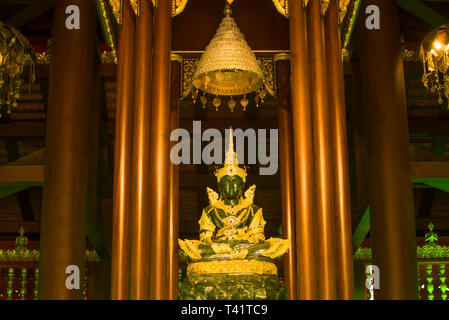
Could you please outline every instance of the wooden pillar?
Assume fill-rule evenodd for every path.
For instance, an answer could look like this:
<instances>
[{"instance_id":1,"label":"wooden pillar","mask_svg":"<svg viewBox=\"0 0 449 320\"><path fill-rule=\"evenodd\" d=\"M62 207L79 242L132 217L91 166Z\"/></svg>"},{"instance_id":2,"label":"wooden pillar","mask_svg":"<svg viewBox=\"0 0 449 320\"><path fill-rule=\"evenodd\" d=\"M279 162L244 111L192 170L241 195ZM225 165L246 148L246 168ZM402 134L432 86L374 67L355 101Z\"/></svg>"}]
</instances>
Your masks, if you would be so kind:
<instances>
[{"instance_id":1,"label":"wooden pillar","mask_svg":"<svg viewBox=\"0 0 449 320\"><path fill-rule=\"evenodd\" d=\"M296 254L295 231L295 211L294 196L295 188L294 183L293 154L292 121L291 106L290 83L290 56L287 54L279 54L273 57L276 64L278 108L280 161L281 199L283 237L291 240L291 246L289 251L283 256L283 275L287 286L289 299L296 300Z\"/></svg>"},{"instance_id":2,"label":"wooden pillar","mask_svg":"<svg viewBox=\"0 0 449 320\"><path fill-rule=\"evenodd\" d=\"M338 5L337 0L331 0L325 16L325 42L327 46L326 55L328 70L328 75L330 110L333 181L333 194L335 221L336 266L337 282L337 298L348 300L353 299L353 270L352 247L351 210L347 144L346 125L346 111L345 102L344 79L342 59L339 34L338 29Z\"/></svg>"},{"instance_id":3,"label":"wooden pillar","mask_svg":"<svg viewBox=\"0 0 449 320\"><path fill-rule=\"evenodd\" d=\"M328 82L323 30L323 20L321 15L320 0L310 0L308 6L308 26L311 79L311 93L313 104L313 124L315 191L317 226L318 282L318 298L323 299L336 299L336 292L335 252L334 233L334 228L332 174L332 153L330 130Z\"/></svg>"},{"instance_id":4,"label":"wooden pillar","mask_svg":"<svg viewBox=\"0 0 449 320\"><path fill-rule=\"evenodd\" d=\"M404 75L400 45L398 10L396 2L388 0L367 0L362 3L361 12L365 12L366 6L375 5L380 9L380 29L367 30L363 18L359 27L360 54L363 92L366 115L368 125L369 189L371 240L373 252L373 263L379 267L380 275L380 289L375 291L375 299L418 299L415 216L413 205L407 114Z\"/></svg>"},{"instance_id":5,"label":"wooden pillar","mask_svg":"<svg viewBox=\"0 0 449 320\"><path fill-rule=\"evenodd\" d=\"M171 34L171 18L172 0L159 0L156 11L154 29L154 46L152 88L151 138L151 165L150 169L151 181L151 199L150 214L151 218L150 229L150 250L151 254L150 265L150 298L156 300L168 299L168 232L169 206L168 202L170 161L169 150L170 106L170 56Z\"/></svg>"},{"instance_id":6,"label":"wooden pillar","mask_svg":"<svg viewBox=\"0 0 449 320\"><path fill-rule=\"evenodd\" d=\"M134 72L134 36L135 20L133 11L128 1L124 1L123 8L123 23L120 29L119 38L119 45L117 75L117 86L116 109L115 124L114 167L113 216L113 229L111 271L111 298L119 300L128 299L129 279L129 226L131 165L133 88Z\"/></svg>"},{"instance_id":7,"label":"wooden pillar","mask_svg":"<svg viewBox=\"0 0 449 320\"><path fill-rule=\"evenodd\" d=\"M314 211L314 198L312 132L311 107L309 77L309 62L307 53L308 49L306 34L306 27L302 0L290 0L289 20L290 38L291 72L291 85L293 128L295 202L296 238L297 266L297 277L298 283L297 298L303 300L317 299L316 241Z\"/></svg>"},{"instance_id":8,"label":"wooden pillar","mask_svg":"<svg viewBox=\"0 0 449 320\"><path fill-rule=\"evenodd\" d=\"M173 164L170 160L170 164L169 199L169 221L168 244L169 251L168 256L169 275L168 276L169 286L168 299L172 300L176 300L178 289L178 248L179 226L179 166ZM170 118L170 132L175 129L179 128L179 101L181 88L180 81L182 57L178 55L172 54L171 57L171 85ZM171 142L170 146L176 145L176 142Z\"/></svg>"},{"instance_id":9,"label":"wooden pillar","mask_svg":"<svg viewBox=\"0 0 449 320\"><path fill-rule=\"evenodd\" d=\"M149 291L149 271L148 267L150 258L149 245L149 216L150 194L150 133L151 97L152 57L153 6L150 1L140 1L140 14L136 21L135 44L134 97L133 118L131 186L130 237L130 299L143 300L148 299Z\"/></svg>"},{"instance_id":10,"label":"wooden pillar","mask_svg":"<svg viewBox=\"0 0 449 320\"><path fill-rule=\"evenodd\" d=\"M94 3L89 0L61 0L55 2L54 14L52 59L50 69L49 99L47 118L45 161L45 179L43 193L43 210L41 226L39 277L39 299L82 299L85 259L85 242L86 232L85 228L87 200L88 172L88 123L87 119L91 103L94 68L94 47L96 24L96 12ZM80 29L66 29L66 6L77 5L80 10L81 20ZM78 266L80 273L80 289L70 290L66 287L66 268L71 265Z\"/></svg>"}]
</instances>

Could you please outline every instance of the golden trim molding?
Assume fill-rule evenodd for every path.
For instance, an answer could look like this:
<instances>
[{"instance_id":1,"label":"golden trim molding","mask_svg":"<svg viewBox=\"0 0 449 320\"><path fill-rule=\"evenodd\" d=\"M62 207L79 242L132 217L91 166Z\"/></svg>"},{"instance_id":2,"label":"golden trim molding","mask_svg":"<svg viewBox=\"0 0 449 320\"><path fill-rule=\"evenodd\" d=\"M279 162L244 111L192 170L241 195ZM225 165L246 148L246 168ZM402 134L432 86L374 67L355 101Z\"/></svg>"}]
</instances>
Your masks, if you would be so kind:
<instances>
[{"instance_id":1,"label":"golden trim molding","mask_svg":"<svg viewBox=\"0 0 449 320\"><path fill-rule=\"evenodd\" d=\"M128 1L126 0L109 0L109 3L112 9L114 15L118 24L121 25L122 23L122 19L123 1ZM172 0L172 17L176 16L183 12L189 0ZM140 16L140 5L141 1L151 1L154 7L158 7L158 0L128 0L134 12L136 16Z\"/></svg>"},{"instance_id":2,"label":"golden trim molding","mask_svg":"<svg viewBox=\"0 0 449 320\"><path fill-rule=\"evenodd\" d=\"M321 14L322 15L324 16L326 13L327 9L329 5L330 0L320 0L320 4Z\"/></svg>"},{"instance_id":3,"label":"golden trim molding","mask_svg":"<svg viewBox=\"0 0 449 320\"><path fill-rule=\"evenodd\" d=\"M178 15L183 12L188 2L188 0L173 0L173 2L172 17Z\"/></svg>"},{"instance_id":4,"label":"golden trim molding","mask_svg":"<svg viewBox=\"0 0 449 320\"><path fill-rule=\"evenodd\" d=\"M190 263L187 268L187 275L215 274L254 274L277 275L277 268L275 264L271 262L262 261L256 260L228 260L223 261L199 262L194 263Z\"/></svg>"},{"instance_id":5,"label":"golden trim molding","mask_svg":"<svg viewBox=\"0 0 449 320\"><path fill-rule=\"evenodd\" d=\"M338 6L339 8L339 23L342 23L345 16L346 16L348 5L350 4L351 0L339 0Z\"/></svg>"},{"instance_id":6,"label":"golden trim molding","mask_svg":"<svg viewBox=\"0 0 449 320\"><path fill-rule=\"evenodd\" d=\"M288 14L289 6L289 1L293 1L291 0L272 0L273 3L277 11L281 14L287 18L289 17L289 12ZM344 18L345 17L347 12L347 8L351 1L352 0L336 0L338 1L339 13L339 23L342 23ZM326 13L328 5L330 0L321 0L320 3L321 8L321 12L323 15ZM305 8L308 4L309 0L303 0L303 5Z\"/></svg>"},{"instance_id":7,"label":"golden trim molding","mask_svg":"<svg viewBox=\"0 0 449 320\"><path fill-rule=\"evenodd\" d=\"M288 12L289 0L272 0L275 7L278 12L287 18L288 18Z\"/></svg>"},{"instance_id":8,"label":"golden trim molding","mask_svg":"<svg viewBox=\"0 0 449 320\"><path fill-rule=\"evenodd\" d=\"M275 54L273 57L274 62L276 62L282 60L290 60L290 54L288 53L277 53L279 54Z\"/></svg>"},{"instance_id":9,"label":"golden trim molding","mask_svg":"<svg viewBox=\"0 0 449 320\"><path fill-rule=\"evenodd\" d=\"M173 53L171 53L171 61L177 61L181 63L183 63L183 57L181 55Z\"/></svg>"}]
</instances>

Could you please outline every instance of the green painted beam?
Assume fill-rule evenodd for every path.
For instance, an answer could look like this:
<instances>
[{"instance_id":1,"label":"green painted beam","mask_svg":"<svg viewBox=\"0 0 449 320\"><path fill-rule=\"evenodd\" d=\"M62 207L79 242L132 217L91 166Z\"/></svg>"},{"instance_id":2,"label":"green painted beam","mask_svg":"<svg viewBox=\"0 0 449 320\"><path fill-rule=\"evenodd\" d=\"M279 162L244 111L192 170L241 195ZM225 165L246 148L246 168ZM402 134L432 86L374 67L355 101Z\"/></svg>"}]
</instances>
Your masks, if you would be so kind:
<instances>
[{"instance_id":1,"label":"green painted beam","mask_svg":"<svg viewBox=\"0 0 449 320\"><path fill-rule=\"evenodd\" d=\"M89 201L87 204L86 217L86 236L100 257L102 261L109 261L111 257L110 255L110 251L107 247L104 234L103 234L101 226L97 218L97 213L95 207L94 209L92 205Z\"/></svg>"},{"instance_id":2,"label":"green painted beam","mask_svg":"<svg viewBox=\"0 0 449 320\"><path fill-rule=\"evenodd\" d=\"M353 233L352 238L353 253L359 248L361 244L369 232L370 230L370 212L369 207L368 205L363 215Z\"/></svg>"},{"instance_id":3,"label":"green painted beam","mask_svg":"<svg viewBox=\"0 0 449 320\"><path fill-rule=\"evenodd\" d=\"M22 191L27 189L31 186L28 184L23 184L25 185L6 186L0 186L0 199L7 197L20 191Z\"/></svg>"},{"instance_id":4,"label":"green painted beam","mask_svg":"<svg viewBox=\"0 0 449 320\"><path fill-rule=\"evenodd\" d=\"M447 192L449 192L449 178L414 178L412 179L413 183L423 183L434 188Z\"/></svg>"},{"instance_id":5,"label":"green painted beam","mask_svg":"<svg viewBox=\"0 0 449 320\"><path fill-rule=\"evenodd\" d=\"M398 0L398 5L403 9L407 11L432 26L436 28L445 23L449 23L449 18L445 17L435 10L418 0Z\"/></svg>"},{"instance_id":6,"label":"green painted beam","mask_svg":"<svg viewBox=\"0 0 449 320\"><path fill-rule=\"evenodd\" d=\"M428 183L426 184L432 187L449 193L449 181L447 182L440 182Z\"/></svg>"}]
</instances>

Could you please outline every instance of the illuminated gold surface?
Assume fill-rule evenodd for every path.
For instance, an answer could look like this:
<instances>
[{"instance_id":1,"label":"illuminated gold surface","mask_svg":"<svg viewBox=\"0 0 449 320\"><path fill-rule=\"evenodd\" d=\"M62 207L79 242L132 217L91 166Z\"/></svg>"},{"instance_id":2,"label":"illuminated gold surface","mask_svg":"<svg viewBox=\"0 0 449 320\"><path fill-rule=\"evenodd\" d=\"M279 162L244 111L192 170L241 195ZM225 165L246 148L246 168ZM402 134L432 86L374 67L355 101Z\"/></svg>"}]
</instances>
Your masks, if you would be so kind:
<instances>
[{"instance_id":1,"label":"illuminated gold surface","mask_svg":"<svg viewBox=\"0 0 449 320\"><path fill-rule=\"evenodd\" d=\"M216 274L254 274L277 275L277 268L275 264L270 262L254 260L231 260L227 261L199 262L189 264L187 268L187 275Z\"/></svg>"},{"instance_id":2,"label":"illuminated gold surface","mask_svg":"<svg viewBox=\"0 0 449 320\"><path fill-rule=\"evenodd\" d=\"M256 91L263 85L263 72L255 56L231 15L230 7L226 7L225 12L225 16L221 22L213 38L206 48L199 61L193 76L193 86L200 90L211 94L220 95L241 95Z\"/></svg>"}]
</instances>

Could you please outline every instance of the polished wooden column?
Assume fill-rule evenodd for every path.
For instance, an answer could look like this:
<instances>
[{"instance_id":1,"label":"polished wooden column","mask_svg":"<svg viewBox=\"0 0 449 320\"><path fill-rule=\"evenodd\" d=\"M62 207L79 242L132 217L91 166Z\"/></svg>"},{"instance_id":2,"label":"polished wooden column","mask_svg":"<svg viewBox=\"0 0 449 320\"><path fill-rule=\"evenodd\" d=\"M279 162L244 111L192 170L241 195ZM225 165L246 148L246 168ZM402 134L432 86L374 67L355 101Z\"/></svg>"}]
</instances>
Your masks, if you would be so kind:
<instances>
[{"instance_id":1,"label":"polished wooden column","mask_svg":"<svg viewBox=\"0 0 449 320\"><path fill-rule=\"evenodd\" d=\"M178 276L178 259L179 215L179 166L173 164L170 160L170 171L169 175L170 179L169 184L169 221L168 244L168 265L169 269L168 280L168 299L172 300L176 300L178 289L178 285L179 281ZM181 95L181 88L180 83L182 56L171 54L171 90L170 113L170 132L175 129L179 128L179 99ZM174 145L178 142L170 142L170 146Z\"/></svg>"},{"instance_id":2,"label":"polished wooden column","mask_svg":"<svg viewBox=\"0 0 449 320\"><path fill-rule=\"evenodd\" d=\"M368 126L369 198L370 206L371 240L373 252L373 263L380 268L380 289L375 291L375 299L418 299L415 217L414 213L409 150L409 142L404 74L400 44L400 37L398 11L396 1L384 0L364 0L359 12L365 12L366 6L377 5L380 11L380 29L367 30L363 18L358 28L359 33L361 70L365 109Z\"/></svg>"},{"instance_id":3,"label":"polished wooden column","mask_svg":"<svg viewBox=\"0 0 449 320\"><path fill-rule=\"evenodd\" d=\"M311 91L313 110L313 126L314 162L315 182L315 192L317 227L318 283L318 298L323 299L336 299L336 291L335 253L334 232L332 173L332 154L330 130L328 82L323 30L323 21L320 8L320 0L310 0L308 6L308 26L311 79Z\"/></svg>"},{"instance_id":4,"label":"polished wooden column","mask_svg":"<svg viewBox=\"0 0 449 320\"><path fill-rule=\"evenodd\" d=\"M280 170L281 192L282 225L283 237L291 240L291 245L290 250L283 256L283 273L288 291L289 300L296 300L296 258L295 225L294 187L293 148L292 125L290 82L290 58L289 54L276 54L274 60L276 65L278 109L279 133Z\"/></svg>"},{"instance_id":5,"label":"polished wooden column","mask_svg":"<svg viewBox=\"0 0 449 320\"><path fill-rule=\"evenodd\" d=\"M337 0L331 0L325 15L325 42L327 46L326 55L328 70L328 75L330 111L332 154L333 190L335 226L336 262L337 284L337 299L353 299L353 270L352 247L351 210L347 144L346 125L346 114L344 84L344 78L338 24L338 5Z\"/></svg>"},{"instance_id":6,"label":"polished wooden column","mask_svg":"<svg viewBox=\"0 0 449 320\"><path fill-rule=\"evenodd\" d=\"M150 1L140 1L140 16L136 19L135 42L134 87L134 97L132 134L132 157L130 229L130 282L129 289L130 299L141 300L148 299L149 291L149 261L150 257L149 244L149 216L150 194L150 132L151 98L152 54L153 6Z\"/></svg>"},{"instance_id":7,"label":"polished wooden column","mask_svg":"<svg viewBox=\"0 0 449 320\"><path fill-rule=\"evenodd\" d=\"M291 87L293 127L294 170L295 192L296 247L297 257L297 278L298 282L297 299L317 299L317 291L316 248L314 209L313 157L312 140L312 130L309 70L308 50L306 32L306 26L302 0L290 0L289 15L291 70Z\"/></svg>"},{"instance_id":8,"label":"polished wooden column","mask_svg":"<svg viewBox=\"0 0 449 320\"><path fill-rule=\"evenodd\" d=\"M171 34L171 18L172 0L159 0L156 11L154 29L154 46L152 88L151 138L151 165L150 169L151 181L151 199L150 214L151 218L150 229L150 250L151 254L150 265L150 298L155 300L168 299L168 235L169 206L168 202L170 161L169 151L170 107L170 56Z\"/></svg>"},{"instance_id":9,"label":"polished wooden column","mask_svg":"<svg viewBox=\"0 0 449 320\"><path fill-rule=\"evenodd\" d=\"M111 271L111 298L120 300L129 298L128 292L129 286L129 226L131 166L132 134L133 83L134 77L134 38L135 20L133 11L128 1L124 1L123 10L123 23L120 28L119 39L118 65L117 70L117 88L115 126L114 165L113 220L113 229Z\"/></svg>"},{"instance_id":10,"label":"polished wooden column","mask_svg":"<svg viewBox=\"0 0 449 320\"><path fill-rule=\"evenodd\" d=\"M94 65L96 22L95 4L90 0L61 0L55 2L54 13L52 57L51 61L44 164L45 168L45 180L43 190L43 206L40 237L39 288L39 299L82 299L85 258L86 217L88 176L88 116L92 95ZM82 17L80 29L68 30L65 24L67 16L65 10L68 5L78 5ZM70 290L66 288L66 268L70 265L78 266L80 273L80 289Z\"/></svg>"}]
</instances>

